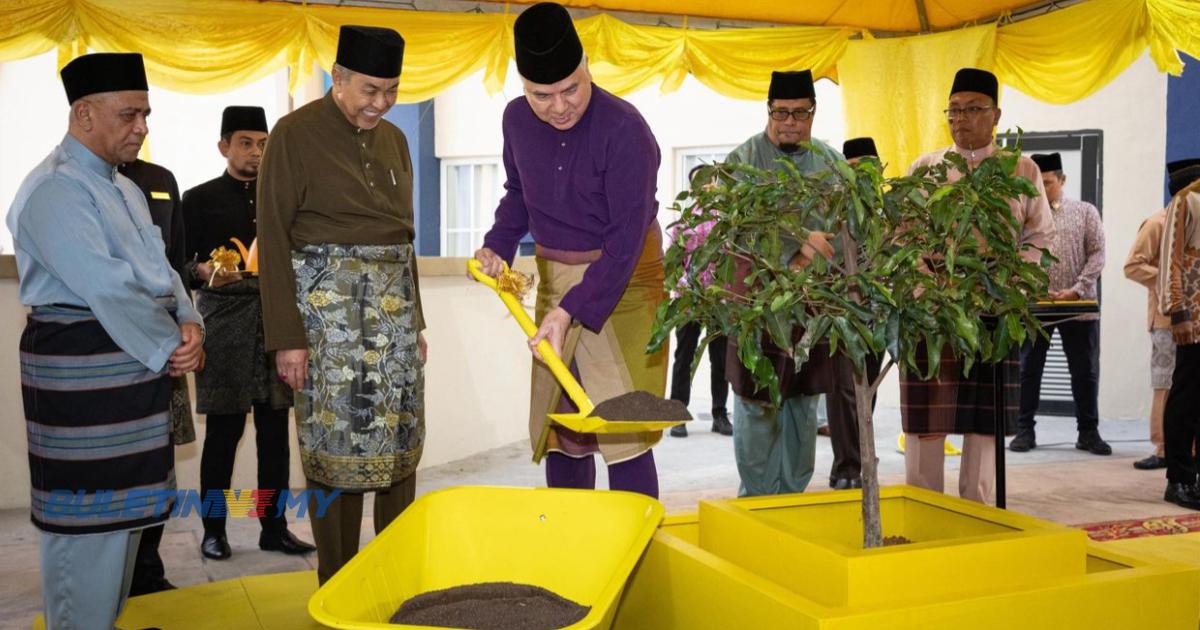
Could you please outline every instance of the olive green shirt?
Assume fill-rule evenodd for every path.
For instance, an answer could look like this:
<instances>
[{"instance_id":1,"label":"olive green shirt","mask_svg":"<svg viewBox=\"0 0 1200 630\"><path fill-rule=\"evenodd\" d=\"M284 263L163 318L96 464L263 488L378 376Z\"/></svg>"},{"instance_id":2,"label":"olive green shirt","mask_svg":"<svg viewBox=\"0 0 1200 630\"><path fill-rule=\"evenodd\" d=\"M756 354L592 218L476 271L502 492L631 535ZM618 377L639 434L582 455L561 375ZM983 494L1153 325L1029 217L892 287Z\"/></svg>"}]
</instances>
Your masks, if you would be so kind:
<instances>
[{"instance_id":1,"label":"olive green shirt","mask_svg":"<svg viewBox=\"0 0 1200 630\"><path fill-rule=\"evenodd\" d=\"M824 142L813 137L810 141L811 148L803 147L792 153L783 152L771 142L765 130L753 136L730 152L725 159L727 163L740 163L764 170L780 170L784 168L778 160L790 160L804 175L812 175L828 170L827 160L840 161L846 160L841 153ZM783 238L782 261L787 263L800 248L800 243L790 238ZM814 217L809 218L804 227L810 230L829 231L830 219ZM836 253L840 253L841 239L836 239L831 243Z\"/></svg>"},{"instance_id":2,"label":"olive green shirt","mask_svg":"<svg viewBox=\"0 0 1200 630\"><path fill-rule=\"evenodd\" d=\"M306 348L307 340L296 300L295 278L291 261L292 252L310 244L387 245L411 243L414 237L413 194L413 174L408 144L404 133L384 119L373 129L359 129L348 120L336 104L331 92L280 119L271 133L262 160L258 180L257 224L260 278L266 347L267 351ZM425 329L415 266L417 330Z\"/></svg>"}]
</instances>

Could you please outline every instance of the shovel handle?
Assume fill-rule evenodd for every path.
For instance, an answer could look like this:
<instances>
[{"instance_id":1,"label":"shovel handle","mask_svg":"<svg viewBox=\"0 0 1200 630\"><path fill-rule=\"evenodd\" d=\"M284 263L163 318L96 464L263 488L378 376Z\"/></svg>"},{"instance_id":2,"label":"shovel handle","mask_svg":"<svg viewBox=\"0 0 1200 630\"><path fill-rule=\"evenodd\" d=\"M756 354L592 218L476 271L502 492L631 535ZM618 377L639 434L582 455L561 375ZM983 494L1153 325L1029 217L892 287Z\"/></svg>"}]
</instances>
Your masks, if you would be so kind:
<instances>
[{"instance_id":1,"label":"shovel handle","mask_svg":"<svg viewBox=\"0 0 1200 630\"><path fill-rule=\"evenodd\" d=\"M579 410L580 414L587 415L595 407L578 382L547 341L543 338L536 347L543 361ZM473 257L467 261L468 272L477 280L495 291L529 339L536 335L538 328L516 296L508 292L500 290L496 279L489 276L483 272L481 262ZM508 272L508 267L505 263L503 270Z\"/></svg>"}]
</instances>

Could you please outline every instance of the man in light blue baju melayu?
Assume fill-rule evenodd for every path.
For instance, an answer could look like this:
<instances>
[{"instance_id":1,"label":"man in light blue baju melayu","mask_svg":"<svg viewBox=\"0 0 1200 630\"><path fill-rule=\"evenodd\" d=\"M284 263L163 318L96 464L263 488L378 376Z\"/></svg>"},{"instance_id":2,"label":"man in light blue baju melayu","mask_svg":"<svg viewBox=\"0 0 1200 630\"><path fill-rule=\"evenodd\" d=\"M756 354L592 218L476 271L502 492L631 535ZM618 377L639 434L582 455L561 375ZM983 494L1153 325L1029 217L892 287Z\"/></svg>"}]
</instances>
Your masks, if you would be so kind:
<instances>
[{"instance_id":1,"label":"man in light blue baju melayu","mask_svg":"<svg viewBox=\"0 0 1200 630\"><path fill-rule=\"evenodd\" d=\"M61 74L71 108L67 137L24 179L6 219L14 241L22 303L32 308L19 347L31 482L31 520L40 533L42 587L47 629L112 629L128 591L141 530L165 521L175 486L169 412L171 379L202 367L203 326L177 273L168 262L160 229L153 224L143 192L116 167L135 158L147 133L148 90L142 58L136 54L107 53L82 56L64 67Z\"/></svg>"}]
</instances>

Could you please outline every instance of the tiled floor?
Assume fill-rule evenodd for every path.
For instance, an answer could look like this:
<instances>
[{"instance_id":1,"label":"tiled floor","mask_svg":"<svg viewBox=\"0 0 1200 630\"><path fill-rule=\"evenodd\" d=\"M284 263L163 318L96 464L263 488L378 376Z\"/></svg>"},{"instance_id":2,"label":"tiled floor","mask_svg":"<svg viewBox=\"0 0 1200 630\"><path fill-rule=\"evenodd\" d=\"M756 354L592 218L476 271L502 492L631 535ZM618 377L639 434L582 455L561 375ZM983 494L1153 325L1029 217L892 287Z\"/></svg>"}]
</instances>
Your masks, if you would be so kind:
<instances>
[{"instance_id":1,"label":"tiled floor","mask_svg":"<svg viewBox=\"0 0 1200 630\"><path fill-rule=\"evenodd\" d=\"M1039 448L1027 454L1008 454L1009 509L1069 524L1181 513L1185 511L1160 500L1165 483L1162 471L1144 472L1134 470L1130 463L1150 452L1145 421L1102 422L1102 432L1115 449L1112 457L1096 457L1073 449L1075 434L1072 420L1048 419L1039 424ZM228 533L235 554L227 562L203 559L198 550L202 530L198 517L169 520L161 548L169 579L179 587L247 575L314 569L315 557L296 557L257 550L258 523L249 519L230 519ZM692 510L699 499L735 495L738 478L730 438L709 432L708 415L701 412L687 439L667 438L654 450L660 473L662 500L669 511ZM0 628L28 628L41 606L36 534L25 510L0 510ZM542 470L529 463L527 443L519 442L469 459L423 470L418 475L418 494L454 485L482 484L527 486L544 484ZM895 449L899 420L898 409L879 409L876 422L882 484L903 482L903 457ZM811 491L827 490L826 477L832 458L827 441L822 437ZM300 518L291 524L291 530L304 540L312 540L308 521ZM947 458L947 489L956 488L957 458ZM368 500L361 538L365 544L373 535ZM598 468L598 485L607 485L602 465ZM696 401L692 408L707 409L708 401Z\"/></svg>"}]
</instances>

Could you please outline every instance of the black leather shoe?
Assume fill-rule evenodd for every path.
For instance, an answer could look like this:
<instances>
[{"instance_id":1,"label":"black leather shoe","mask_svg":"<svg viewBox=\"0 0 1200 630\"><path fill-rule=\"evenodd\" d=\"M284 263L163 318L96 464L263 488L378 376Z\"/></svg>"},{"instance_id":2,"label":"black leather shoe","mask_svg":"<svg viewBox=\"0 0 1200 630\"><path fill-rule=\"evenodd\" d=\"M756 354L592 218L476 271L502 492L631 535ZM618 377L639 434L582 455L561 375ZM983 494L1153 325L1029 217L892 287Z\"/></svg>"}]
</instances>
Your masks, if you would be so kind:
<instances>
[{"instance_id":1,"label":"black leather shoe","mask_svg":"<svg viewBox=\"0 0 1200 630\"><path fill-rule=\"evenodd\" d=\"M1010 450L1016 452L1026 452L1036 448L1036 437L1034 429L1019 429L1016 435L1008 446Z\"/></svg>"},{"instance_id":2,"label":"black leather shoe","mask_svg":"<svg viewBox=\"0 0 1200 630\"><path fill-rule=\"evenodd\" d=\"M722 409L717 409L712 411L713 421L711 430L722 435L729 436L733 435L733 427L728 417L726 410Z\"/></svg>"},{"instance_id":3,"label":"black leather shoe","mask_svg":"<svg viewBox=\"0 0 1200 630\"><path fill-rule=\"evenodd\" d=\"M830 487L835 490L844 490L858 488L862 487L861 479L855 479L830 477Z\"/></svg>"},{"instance_id":4,"label":"black leather shoe","mask_svg":"<svg viewBox=\"0 0 1200 630\"><path fill-rule=\"evenodd\" d=\"M680 424L675 426L671 427L669 433L672 437L685 438L689 435L685 424Z\"/></svg>"},{"instance_id":5,"label":"black leather shoe","mask_svg":"<svg viewBox=\"0 0 1200 630\"><path fill-rule=\"evenodd\" d=\"M1089 451L1091 454L1104 456L1111 455L1112 450L1109 444L1104 441L1096 430L1081 432L1075 445L1075 449Z\"/></svg>"},{"instance_id":6,"label":"black leather shoe","mask_svg":"<svg viewBox=\"0 0 1200 630\"><path fill-rule=\"evenodd\" d=\"M1200 511L1200 490L1194 485L1190 485L1182 483L1169 483L1164 496L1164 500L1182 507Z\"/></svg>"},{"instance_id":7,"label":"black leather shoe","mask_svg":"<svg viewBox=\"0 0 1200 630\"><path fill-rule=\"evenodd\" d=\"M1166 468L1167 464L1166 459L1155 455L1151 455L1143 459L1134 462L1133 465L1137 470L1152 470Z\"/></svg>"},{"instance_id":8,"label":"black leather shoe","mask_svg":"<svg viewBox=\"0 0 1200 630\"><path fill-rule=\"evenodd\" d=\"M152 580L147 580L141 583L135 582L131 584L129 595L131 597L146 595L169 590L175 590L177 587L164 578L159 578Z\"/></svg>"},{"instance_id":9,"label":"black leather shoe","mask_svg":"<svg viewBox=\"0 0 1200 630\"><path fill-rule=\"evenodd\" d=\"M224 534L211 534L205 533L201 546L202 555L207 558L217 560L222 560L230 558L232 554L231 549Z\"/></svg>"},{"instance_id":10,"label":"black leather shoe","mask_svg":"<svg viewBox=\"0 0 1200 630\"><path fill-rule=\"evenodd\" d=\"M817 427L817 435L823 437L831 437L830 429L828 424L823 424Z\"/></svg>"},{"instance_id":11,"label":"black leather shoe","mask_svg":"<svg viewBox=\"0 0 1200 630\"><path fill-rule=\"evenodd\" d=\"M278 551L286 554L299 555L310 553L316 550L316 547L295 537L290 531L283 529L277 534L270 534L263 532L260 536L259 545L260 549L267 551Z\"/></svg>"}]
</instances>

